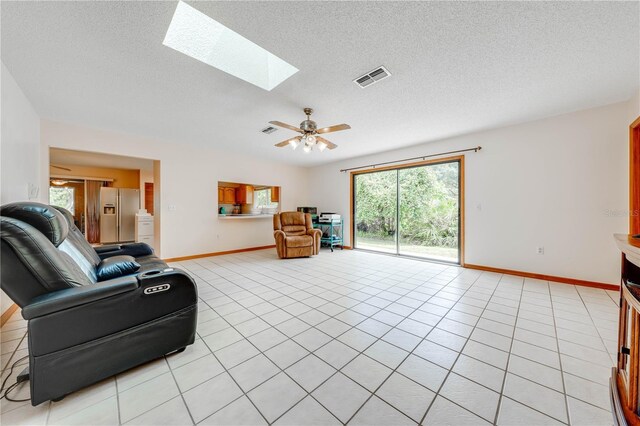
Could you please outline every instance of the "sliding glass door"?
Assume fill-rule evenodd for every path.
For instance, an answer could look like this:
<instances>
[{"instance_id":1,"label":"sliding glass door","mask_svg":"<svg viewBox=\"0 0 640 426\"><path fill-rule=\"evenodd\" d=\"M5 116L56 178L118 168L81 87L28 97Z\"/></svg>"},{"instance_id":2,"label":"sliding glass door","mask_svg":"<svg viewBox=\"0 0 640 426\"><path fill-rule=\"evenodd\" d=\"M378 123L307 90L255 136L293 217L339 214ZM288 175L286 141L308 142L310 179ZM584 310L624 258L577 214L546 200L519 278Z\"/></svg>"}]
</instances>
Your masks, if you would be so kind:
<instances>
[{"instance_id":1,"label":"sliding glass door","mask_svg":"<svg viewBox=\"0 0 640 426\"><path fill-rule=\"evenodd\" d=\"M455 160L400 168L375 172L357 173L353 175L354 219L354 244L355 248L456 263L460 263L460 160Z\"/></svg>"},{"instance_id":2,"label":"sliding glass door","mask_svg":"<svg viewBox=\"0 0 640 426\"><path fill-rule=\"evenodd\" d=\"M397 253L397 174L395 170L374 173L360 174L355 176L355 232L357 244L357 248L380 251L387 253Z\"/></svg>"}]
</instances>

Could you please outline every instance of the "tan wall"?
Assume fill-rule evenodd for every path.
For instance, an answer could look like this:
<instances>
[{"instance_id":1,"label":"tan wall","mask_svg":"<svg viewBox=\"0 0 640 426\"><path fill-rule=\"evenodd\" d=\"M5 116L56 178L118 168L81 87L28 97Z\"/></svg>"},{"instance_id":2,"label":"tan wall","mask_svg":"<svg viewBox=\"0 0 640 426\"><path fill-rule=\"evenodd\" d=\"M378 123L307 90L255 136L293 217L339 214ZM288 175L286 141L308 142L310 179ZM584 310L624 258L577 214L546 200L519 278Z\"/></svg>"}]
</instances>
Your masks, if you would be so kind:
<instances>
[{"instance_id":1,"label":"tan wall","mask_svg":"<svg viewBox=\"0 0 640 426\"><path fill-rule=\"evenodd\" d=\"M49 169L52 176L79 177L107 178L114 179L112 186L116 188L125 188L140 189L140 170L128 170L112 168L105 168L71 165L55 164L63 167L71 169L71 172L54 168Z\"/></svg>"}]
</instances>

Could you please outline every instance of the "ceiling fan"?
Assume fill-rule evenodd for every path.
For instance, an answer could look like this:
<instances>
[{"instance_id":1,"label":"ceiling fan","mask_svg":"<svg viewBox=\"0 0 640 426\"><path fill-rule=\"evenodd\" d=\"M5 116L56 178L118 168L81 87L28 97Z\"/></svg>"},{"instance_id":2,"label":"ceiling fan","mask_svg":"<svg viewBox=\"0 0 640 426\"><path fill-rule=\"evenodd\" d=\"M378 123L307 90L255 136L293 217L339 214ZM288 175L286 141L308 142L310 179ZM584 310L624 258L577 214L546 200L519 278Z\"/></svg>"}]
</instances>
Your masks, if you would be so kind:
<instances>
[{"instance_id":1,"label":"ceiling fan","mask_svg":"<svg viewBox=\"0 0 640 426\"><path fill-rule=\"evenodd\" d=\"M315 145L321 152L328 148L331 150L337 148L337 145L318 135L332 132L350 129L351 127L347 124L341 124L322 128L318 128L316 122L310 119L310 115L314 112L311 108L304 108L303 112L307 115L307 119L300 123L299 128L279 121L270 121L269 123L274 125L292 130L302 134L301 136L296 136L274 145L277 147L284 147L289 145L295 150L299 144L303 144L303 149L305 153L309 153Z\"/></svg>"},{"instance_id":2,"label":"ceiling fan","mask_svg":"<svg viewBox=\"0 0 640 426\"><path fill-rule=\"evenodd\" d=\"M58 166L51 164L50 167L58 169L67 171L71 172L72 170L68 168L64 167Z\"/></svg>"}]
</instances>

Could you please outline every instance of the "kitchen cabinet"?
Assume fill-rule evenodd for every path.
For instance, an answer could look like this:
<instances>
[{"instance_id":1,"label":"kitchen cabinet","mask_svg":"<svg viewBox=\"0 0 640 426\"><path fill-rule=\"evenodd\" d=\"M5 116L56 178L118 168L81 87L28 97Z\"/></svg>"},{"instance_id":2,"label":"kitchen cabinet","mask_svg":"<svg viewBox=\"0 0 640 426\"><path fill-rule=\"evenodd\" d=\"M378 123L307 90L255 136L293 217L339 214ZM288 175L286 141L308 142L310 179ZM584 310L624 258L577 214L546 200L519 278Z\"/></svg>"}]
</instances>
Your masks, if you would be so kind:
<instances>
[{"instance_id":1,"label":"kitchen cabinet","mask_svg":"<svg viewBox=\"0 0 640 426\"><path fill-rule=\"evenodd\" d=\"M254 190L252 185L240 185L236 190L236 202L242 204L253 204L253 195Z\"/></svg>"},{"instance_id":2,"label":"kitchen cabinet","mask_svg":"<svg viewBox=\"0 0 640 426\"><path fill-rule=\"evenodd\" d=\"M218 187L218 204L236 204L236 189L231 187Z\"/></svg>"},{"instance_id":3,"label":"kitchen cabinet","mask_svg":"<svg viewBox=\"0 0 640 426\"><path fill-rule=\"evenodd\" d=\"M149 215L142 215L136 214L135 229L135 241L145 243L154 248L154 220L153 216Z\"/></svg>"},{"instance_id":4,"label":"kitchen cabinet","mask_svg":"<svg viewBox=\"0 0 640 426\"><path fill-rule=\"evenodd\" d=\"M280 196L280 187L276 186L272 187L271 188L271 200L270 200L272 203L279 202Z\"/></svg>"}]
</instances>

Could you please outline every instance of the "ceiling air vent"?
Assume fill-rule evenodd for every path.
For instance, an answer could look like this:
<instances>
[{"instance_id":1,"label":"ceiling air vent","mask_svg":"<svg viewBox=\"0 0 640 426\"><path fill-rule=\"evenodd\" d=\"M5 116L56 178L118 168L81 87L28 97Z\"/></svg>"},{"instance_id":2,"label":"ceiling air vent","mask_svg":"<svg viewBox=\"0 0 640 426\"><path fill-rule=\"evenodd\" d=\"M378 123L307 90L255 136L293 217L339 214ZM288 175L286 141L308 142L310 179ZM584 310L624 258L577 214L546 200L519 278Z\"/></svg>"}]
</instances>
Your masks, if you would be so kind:
<instances>
[{"instance_id":1,"label":"ceiling air vent","mask_svg":"<svg viewBox=\"0 0 640 426\"><path fill-rule=\"evenodd\" d=\"M262 129L261 132L265 134L269 134L273 133L278 130L278 129L272 126L268 126L268 127Z\"/></svg>"},{"instance_id":2,"label":"ceiling air vent","mask_svg":"<svg viewBox=\"0 0 640 426\"><path fill-rule=\"evenodd\" d=\"M381 66L368 73L354 80L354 82L362 88L364 88L377 82L391 75L387 69Z\"/></svg>"}]
</instances>

